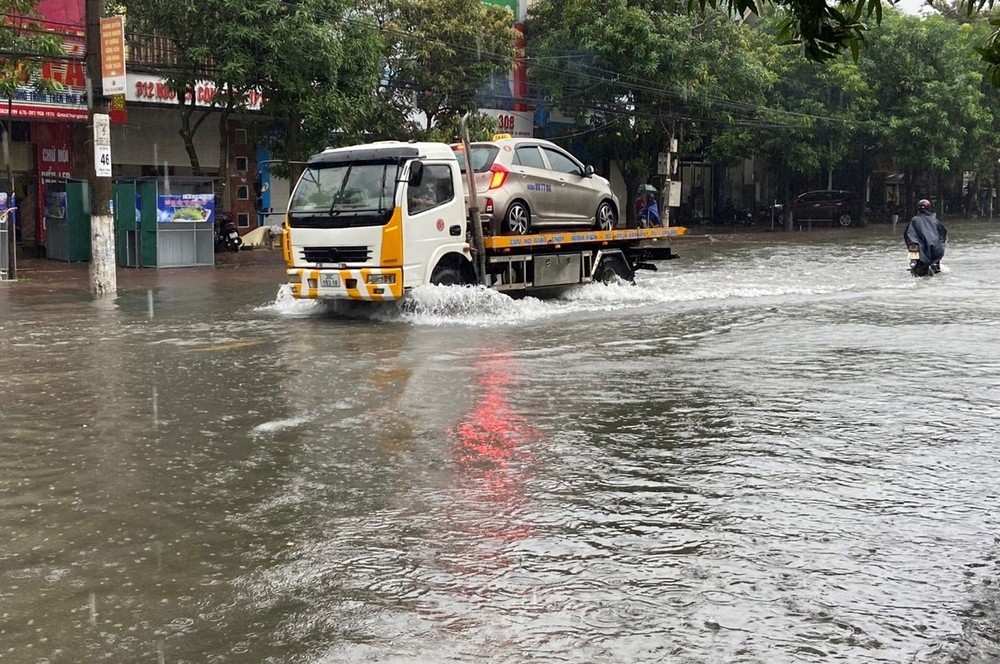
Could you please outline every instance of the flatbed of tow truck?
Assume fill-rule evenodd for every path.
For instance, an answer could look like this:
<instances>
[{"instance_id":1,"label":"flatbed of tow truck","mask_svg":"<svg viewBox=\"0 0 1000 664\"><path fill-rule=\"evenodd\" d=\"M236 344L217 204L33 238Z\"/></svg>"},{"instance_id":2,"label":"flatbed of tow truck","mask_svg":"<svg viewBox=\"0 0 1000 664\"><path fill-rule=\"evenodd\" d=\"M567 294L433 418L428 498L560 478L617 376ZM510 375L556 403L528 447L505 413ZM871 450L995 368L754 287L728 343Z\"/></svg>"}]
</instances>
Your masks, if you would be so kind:
<instances>
[{"instance_id":1,"label":"flatbed of tow truck","mask_svg":"<svg viewBox=\"0 0 1000 664\"><path fill-rule=\"evenodd\" d=\"M610 246L622 242L626 242L632 244L646 240L654 242L663 238L679 237L686 234L688 228L678 226L674 227L658 227L627 229L618 229L607 231L588 230L584 231L565 231L533 233L526 235L501 235L484 237L484 245L487 251L514 251L527 248L533 249L544 247L558 248L565 245L596 244L606 244Z\"/></svg>"},{"instance_id":2,"label":"flatbed of tow truck","mask_svg":"<svg viewBox=\"0 0 1000 664\"><path fill-rule=\"evenodd\" d=\"M636 269L657 269L650 261L675 258L668 239L685 235L688 229L679 226L626 229L562 231L509 236L485 236L484 241L487 285L496 290L513 294L559 289L574 285L619 278L632 281ZM389 300L401 299L414 286L405 281L404 271L397 267L321 264L314 267L293 267L288 269L293 297L314 299ZM450 262L446 267L454 275L451 283L474 283L474 279L459 266ZM425 284L426 274L415 285Z\"/></svg>"}]
</instances>

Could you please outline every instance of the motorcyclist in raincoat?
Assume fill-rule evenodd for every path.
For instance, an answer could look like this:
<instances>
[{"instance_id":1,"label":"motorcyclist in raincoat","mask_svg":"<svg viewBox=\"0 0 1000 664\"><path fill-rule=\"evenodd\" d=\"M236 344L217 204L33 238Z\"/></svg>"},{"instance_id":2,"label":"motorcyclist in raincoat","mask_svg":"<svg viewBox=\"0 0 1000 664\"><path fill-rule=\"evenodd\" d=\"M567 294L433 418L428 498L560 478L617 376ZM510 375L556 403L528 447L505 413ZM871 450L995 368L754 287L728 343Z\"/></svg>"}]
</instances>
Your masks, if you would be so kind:
<instances>
[{"instance_id":1,"label":"motorcyclist in raincoat","mask_svg":"<svg viewBox=\"0 0 1000 664\"><path fill-rule=\"evenodd\" d=\"M908 247L916 244L920 259L913 269L914 274L918 276L940 272L940 260L944 257L947 240L947 230L931 211L931 202L926 199L921 199L917 205L917 213L911 219L903 233L904 241Z\"/></svg>"}]
</instances>

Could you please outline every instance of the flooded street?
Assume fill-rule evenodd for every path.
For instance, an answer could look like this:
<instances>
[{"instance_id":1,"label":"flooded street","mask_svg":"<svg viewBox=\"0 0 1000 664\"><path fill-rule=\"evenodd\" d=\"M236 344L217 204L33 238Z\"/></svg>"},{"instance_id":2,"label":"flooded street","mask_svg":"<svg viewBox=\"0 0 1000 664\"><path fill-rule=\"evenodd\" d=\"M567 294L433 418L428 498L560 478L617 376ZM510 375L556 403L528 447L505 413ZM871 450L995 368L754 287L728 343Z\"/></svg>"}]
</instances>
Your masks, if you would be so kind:
<instances>
[{"instance_id":1,"label":"flooded street","mask_svg":"<svg viewBox=\"0 0 1000 664\"><path fill-rule=\"evenodd\" d=\"M426 288L406 307L343 310L290 300L280 267L122 272L116 303L94 303L84 289L56 290L27 282L0 286L0 664L76 662L227 663L442 662L994 662L1000 653L1000 225L954 226L942 276L920 280L909 277L900 235L886 227L676 245L681 258L638 275L636 285L589 285L553 301L521 300L474 289Z\"/></svg>"}]
</instances>

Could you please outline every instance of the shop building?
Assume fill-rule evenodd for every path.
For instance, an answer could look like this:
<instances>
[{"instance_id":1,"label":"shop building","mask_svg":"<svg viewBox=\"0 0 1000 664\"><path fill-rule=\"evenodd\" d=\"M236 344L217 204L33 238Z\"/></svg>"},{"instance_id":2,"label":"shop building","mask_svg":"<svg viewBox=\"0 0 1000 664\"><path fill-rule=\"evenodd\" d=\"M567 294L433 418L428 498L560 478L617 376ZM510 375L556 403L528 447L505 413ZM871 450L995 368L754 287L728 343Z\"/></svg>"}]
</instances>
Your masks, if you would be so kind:
<instances>
[{"instance_id":1,"label":"shop building","mask_svg":"<svg viewBox=\"0 0 1000 664\"><path fill-rule=\"evenodd\" d=\"M44 28L60 36L64 45L65 59L42 62L38 75L59 84L57 92L39 93L29 81L20 87L12 100L0 112L0 121L10 125L10 161L0 169L0 190L13 192L17 209L17 239L23 254L46 255L48 219L59 219L66 211L59 194L69 183L89 180L93 149L88 117L86 78L84 63L84 0L40 0L38 7ZM127 94L111 98L112 146L112 177L117 180L157 177L185 179L194 175L189 154L180 135L181 113L177 99L158 72L171 63L168 40L128 35ZM254 229L266 220L256 213L252 182L259 152L248 129L253 112L260 109L260 96L249 95L245 111L231 116L225 127L220 127L219 114L213 111L195 134L194 145L203 176L213 178L225 196L215 207L231 213L242 233ZM195 119L211 106L213 87L203 83L195 88ZM219 169L223 130L229 139L224 168ZM220 188L217 181L224 177L228 186Z\"/></svg>"}]
</instances>

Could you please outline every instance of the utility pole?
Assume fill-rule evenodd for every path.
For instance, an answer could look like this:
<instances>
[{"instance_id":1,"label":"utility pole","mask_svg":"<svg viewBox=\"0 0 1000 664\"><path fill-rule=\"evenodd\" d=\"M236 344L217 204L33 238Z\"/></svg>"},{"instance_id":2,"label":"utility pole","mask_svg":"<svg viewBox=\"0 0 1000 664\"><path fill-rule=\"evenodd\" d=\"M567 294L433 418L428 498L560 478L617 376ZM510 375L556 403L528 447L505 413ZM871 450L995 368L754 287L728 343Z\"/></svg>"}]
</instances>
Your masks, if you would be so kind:
<instances>
[{"instance_id":1,"label":"utility pole","mask_svg":"<svg viewBox=\"0 0 1000 664\"><path fill-rule=\"evenodd\" d=\"M85 0L86 24L86 69L89 86L88 94L89 120L93 133L94 165L89 174L91 215L91 250L90 273L91 290L96 295L113 295L117 291L114 221L110 208L110 201L112 194L110 152L110 128L107 99L102 92L101 19L104 13L104 0Z\"/></svg>"}]
</instances>

